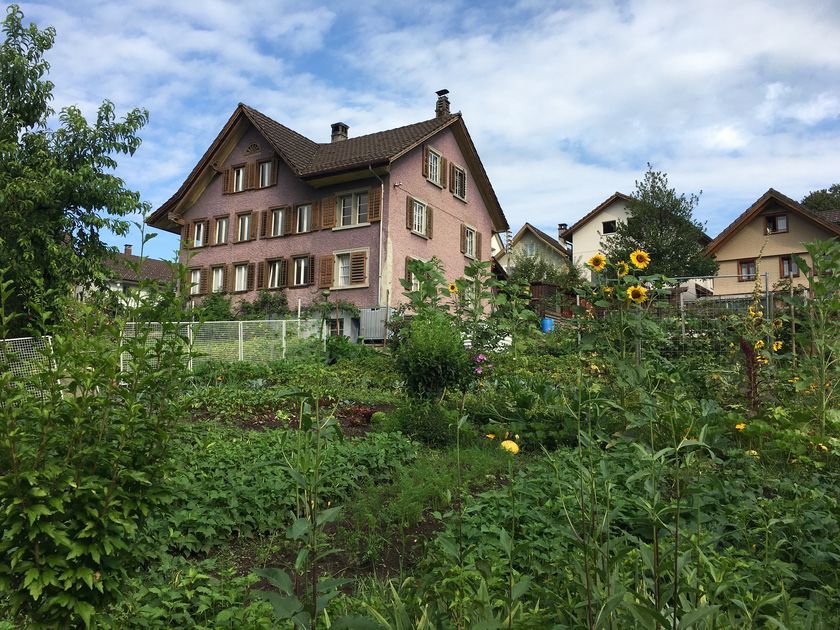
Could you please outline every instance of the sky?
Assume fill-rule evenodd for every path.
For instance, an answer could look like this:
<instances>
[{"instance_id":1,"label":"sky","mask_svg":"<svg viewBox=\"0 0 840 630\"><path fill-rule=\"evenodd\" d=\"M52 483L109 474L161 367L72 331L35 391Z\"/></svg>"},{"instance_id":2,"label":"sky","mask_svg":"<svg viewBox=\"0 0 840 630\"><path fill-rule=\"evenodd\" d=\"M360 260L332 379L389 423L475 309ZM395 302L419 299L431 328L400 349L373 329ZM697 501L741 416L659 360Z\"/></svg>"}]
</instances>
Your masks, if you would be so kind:
<instances>
[{"instance_id":1,"label":"sky","mask_svg":"<svg viewBox=\"0 0 840 630\"><path fill-rule=\"evenodd\" d=\"M453 111L461 111L513 231L527 221L553 234L559 223L573 223L617 190L631 195L649 164L668 174L670 185L683 194L702 192L695 214L713 237L771 187L795 199L840 181L840 0L685 0L566 1L352 0L332 2L186 0L20 2L26 21L57 29L56 45L47 53L56 109L75 104L92 121L102 100L112 100L121 116L135 107L148 108L151 120L140 132L143 142L133 157L120 156L117 174L155 209L175 192L241 101L316 141L329 142L331 122L346 121L354 137L434 117L435 90L447 88ZM145 254L170 259L178 246L178 237L164 232L147 244ZM128 237L108 235L109 244L139 247L141 236L135 227Z\"/></svg>"}]
</instances>

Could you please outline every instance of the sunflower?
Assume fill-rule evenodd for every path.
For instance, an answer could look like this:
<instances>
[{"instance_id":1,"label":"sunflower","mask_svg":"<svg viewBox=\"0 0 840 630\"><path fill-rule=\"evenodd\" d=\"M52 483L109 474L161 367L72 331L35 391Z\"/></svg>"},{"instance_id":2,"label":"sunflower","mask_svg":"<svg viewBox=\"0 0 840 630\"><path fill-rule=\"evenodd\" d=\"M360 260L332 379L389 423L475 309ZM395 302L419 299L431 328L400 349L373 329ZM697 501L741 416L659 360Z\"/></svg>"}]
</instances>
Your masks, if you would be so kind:
<instances>
[{"instance_id":1,"label":"sunflower","mask_svg":"<svg viewBox=\"0 0 840 630\"><path fill-rule=\"evenodd\" d=\"M773 343L772 347L775 352L779 352L782 348L783 347L783 343L781 340L777 340Z\"/></svg>"},{"instance_id":2,"label":"sunflower","mask_svg":"<svg viewBox=\"0 0 840 630\"><path fill-rule=\"evenodd\" d=\"M735 425L735 429L739 431L744 431L742 430L746 428L746 423L740 422Z\"/></svg>"},{"instance_id":3,"label":"sunflower","mask_svg":"<svg viewBox=\"0 0 840 630\"><path fill-rule=\"evenodd\" d=\"M605 295L611 296L614 292L614 288L610 286L605 286L602 290Z\"/></svg>"},{"instance_id":4,"label":"sunflower","mask_svg":"<svg viewBox=\"0 0 840 630\"><path fill-rule=\"evenodd\" d=\"M505 440L500 444L501 448L515 455L520 451L519 447L514 441L510 440Z\"/></svg>"},{"instance_id":5,"label":"sunflower","mask_svg":"<svg viewBox=\"0 0 840 630\"><path fill-rule=\"evenodd\" d=\"M763 349L765 345L763 340L759 340L755 342L754 347L757 350Z\"/></svg>"},{"instance_id":6,"label":"sunflower","mask_svg":"<svg viewBox=\"0 0 840 630\"><path fill-rule=\"evenodd\" d=\"M627 262L623 261L619 261L616 266L618 278L622 278L630 273L630 268Z\"/></svg>"},{"instance_id":7,"label":"sunflower","mask_svg":"<svg viewBox=\"0 0 840 630\"><path fill-rule=\"evenodd\" d=\"M597 272L601 272L605 268L606 264L606 258L602 253L597 253L588 260L587 263L593 270Z\"/></svg>"},{"instance_id":8,"label":"sunflower","mask_svg":"<svg viewBox=\"0 0 840 630\"><path fill-rule=\"evenodd\" d=\"M488 433L485 437L490 440L494 440L496 436L492 433Z\"/></svg>"},{"instance_id":9,"label":"sunflower","mask_svg":"<svg viewBox=\"0 0 840 630\"><path fill-rule=\"evenodd\" d=\"M650 262L650 255L646 252L642 250L638 249L630 253L630 258L631 262L636 268L641 269L645 269Z\"/></svg>"},{"instance_id":10,"label":"sunflower","mask_svg":"<svg viewBox=\"0 0 840 630\"><path fill-rule=\"evenodd\" d=\"M456 284L454 283L450 283L448 287L449 294L453 294L458 292L458 288Z\"/></svg>"},{"instance_id":11,"label":"sunflower","mask_svg":"<svg viewBox=\"0 0 840 630\"><path fill-rule=\"evenodd\" d=\"M643 303L647 298L647 290L645 287L638 285L634 285L628 288L626 292L628 299L639 304Z\"/></svg>"}]
</instances>

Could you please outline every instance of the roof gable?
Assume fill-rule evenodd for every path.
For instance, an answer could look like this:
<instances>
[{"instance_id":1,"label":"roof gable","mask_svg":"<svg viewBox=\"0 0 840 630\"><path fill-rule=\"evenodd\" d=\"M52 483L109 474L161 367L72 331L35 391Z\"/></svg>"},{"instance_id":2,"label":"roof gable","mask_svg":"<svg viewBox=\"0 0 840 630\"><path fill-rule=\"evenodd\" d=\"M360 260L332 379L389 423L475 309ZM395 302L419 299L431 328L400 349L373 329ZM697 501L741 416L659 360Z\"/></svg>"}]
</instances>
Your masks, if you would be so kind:
<instances>
[{"instance_id":1,"label":"roof gable","mask_svg":"<svg viewBox=\"0 0 840 630\"><path fill-rule=\"evenodd\" d=\"M603 202L597 206L574 224L562 233L562 238L569 240L569 237L576 231L588 223L609 206L618 201L622 201L627 202L631 200L630 196L619 192L615 192Z\"/></svg>"},{"instance_id":2,"label":"roof gable","mask_svg":"<svg viewBox=\"0 0 840 630\"><path fill-rule=\"evenodd\" d=\"M740 215L715 238L707 246L705 250L706 255L711 255L724 243L730 239L755 217L759 215L770 203L774 202L807 220L819 225L836 236L840 236L840 228L804 207L799 203L774 189L770 188L755 202Z\"/></svg>"},{"instance_id":3,"label":"roof gable","mask_svg":"<svg viewBox=\"0 0 840 630\"><path fill-rule=\"evenodd\" d=\"M116 252L102 260L111 275L111 279L132 282L139 282L143 280L153 280L159 282L170 282L176 279L176 274L171 263L163 260Z\"/></svg>"},{"instance_id":4,"label":"roof gable","mask_svg":"<svg viewBox=\"0 0 840 630\"><path fill-rule=\"evenodd\" d=\"M531 224L526 222L511 240L510 248L517 244L527 232L531 233L544 244L553 249L560 255L568 257L568 252L559 241Z\"/></svg>"}]
</instances>

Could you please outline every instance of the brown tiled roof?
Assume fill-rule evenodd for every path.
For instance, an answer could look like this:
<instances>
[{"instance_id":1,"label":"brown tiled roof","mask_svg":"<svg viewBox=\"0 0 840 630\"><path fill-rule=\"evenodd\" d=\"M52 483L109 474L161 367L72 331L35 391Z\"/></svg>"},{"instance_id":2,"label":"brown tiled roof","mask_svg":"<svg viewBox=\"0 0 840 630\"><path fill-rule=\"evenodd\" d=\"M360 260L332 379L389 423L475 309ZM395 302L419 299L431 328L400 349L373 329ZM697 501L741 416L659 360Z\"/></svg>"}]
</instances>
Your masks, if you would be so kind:
<instances>
[{"instance_id":1,"label":"brown tiled roof","mask_svg":"<svg viewBox=\"0 0 840 630\"><path fill-rule=\"evenodd\" d=\"M707 245L705 251L707 255L712 254L719 246L733 235L747 222L759 213L771 199L798 214L820 225L836 235L840 236L840 228L824 215L829 213L816 214L791 198L771 188L748 208Z\"/></svg>"},{"instance_id":2,"label":"brown tiled roof","mask_svg":"<svg viewBox=\"0 0 840 630\"><path fill-rule=\"evenodd\" d=\"M543 241L548 245L556 250L562 255L568 256L568 251L559 241L531 224L526 222L523 226L511 240L511 247L521 239L526 230L530 231Z\"/></svg>"},{"instance_id":3,"label":"brown tiled roof","mask_svg":"<svg viewBox=\"0 0 840 630\"><path fill-rule=\"evenodd\" d=\"M840 210L830 210L826 211L822 211L816 214L824 219L829 222L836 224L840 224Z\"/></svg>"},{"instance_id":4,"label":"brown tiled roof","mask_svg":"<svg viewBox=\"0 0 840 630\"><path fill-rule=\"evenodd\" d=\"M111 279L133 282L138 282L142 280L153 280L161 282L168 282L174 280L174 274L170 264L165 261L146 257L142 259L138 256L121 253L115 253L112 257L106 258L104 263L111 273ZM139 269L135 268L139 262Z\"/></svg>"}]
</instances>

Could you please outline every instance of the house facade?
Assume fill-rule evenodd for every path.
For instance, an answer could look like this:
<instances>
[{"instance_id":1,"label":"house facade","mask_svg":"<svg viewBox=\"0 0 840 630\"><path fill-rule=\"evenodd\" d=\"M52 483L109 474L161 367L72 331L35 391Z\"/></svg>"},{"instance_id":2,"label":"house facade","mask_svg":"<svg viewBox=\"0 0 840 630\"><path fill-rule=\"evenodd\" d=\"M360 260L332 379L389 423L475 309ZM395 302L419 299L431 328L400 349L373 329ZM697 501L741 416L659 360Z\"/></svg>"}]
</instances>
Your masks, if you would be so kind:
<instances>
[{"instance_id":1,"label":"house facade","mask_svg":"<svg viewBox=\"0 0 840 630\"><path fill-rule=\"evenodd\" d=\"M565 246L557 239L536 227L526 222L514 236L511 240L507 250L499 259L500 264L504 267L506 271L511 272L515 263L515 259L522 256L537 257L552 264L560 269L566 268L569 264L569 255Z\"/></svg>"},{"instance_id":2,"label":"house facade","mask_svg":"<svg viewBox=\"0 0 840 630\"><path fill-rule=\"evenodd\" d=\"M333 123L330 143L316 143L242 103L176 193L150 216L148 224L181 235L181 260L190 268L191 294L198 300L214 291L230 294L234 300L252 300L259 290L286 291L290 306L318 301L328 289L331 300L349 301L361 308L393 307L404 300L400 280L407 277L407 263L412 259L441 259L447 277L455 280L472 260L490 260L491 237L509 226L460 113L450 113L445 89L438 94L434 118L396 129L350 138L347 124Z\"/></svg>"},{"instance_id":3,"label":"house facade","mask_svg":"<svg viewBox=\"0 0 840 630\"><path fill-rule=\"evenodd\" d=\"M771 291L781 280L789 279L794 286L807 285L805 275L796 266L792 256L798 255L810 264L810 259L802 243L817 240L823 240L840 236L840 227L825 217L813 213L794 200L771 188L716 237L706 248L706 254L714 256L720 266L714 285L714 295L733 296L751 294L757 276L768 274L768 287Z\"/></svg>"},{"instance_id":4,"label":"house facade","mask_svg":"<svg viewBox=\"0 0 840 630\"><path fill-rule=\"evenodd\" d=\"M603 251L606 240L614 233L619 222L626 220L628 214L627 203L631 197L619 192L615 192L570 227L560 232L560 241L570 244L570 259L586 273L590 271L585 266L585 262L594 255Z\"/></svg>"}]
</instances>

